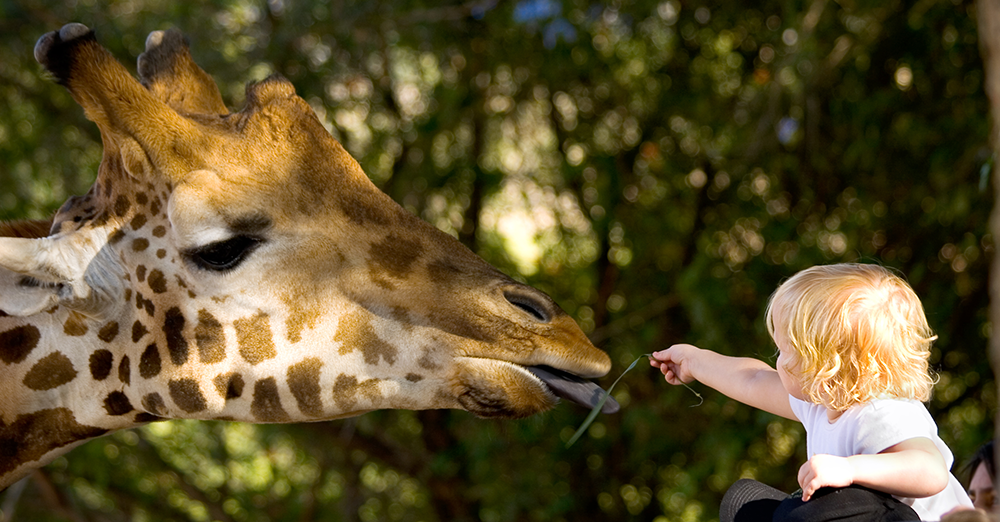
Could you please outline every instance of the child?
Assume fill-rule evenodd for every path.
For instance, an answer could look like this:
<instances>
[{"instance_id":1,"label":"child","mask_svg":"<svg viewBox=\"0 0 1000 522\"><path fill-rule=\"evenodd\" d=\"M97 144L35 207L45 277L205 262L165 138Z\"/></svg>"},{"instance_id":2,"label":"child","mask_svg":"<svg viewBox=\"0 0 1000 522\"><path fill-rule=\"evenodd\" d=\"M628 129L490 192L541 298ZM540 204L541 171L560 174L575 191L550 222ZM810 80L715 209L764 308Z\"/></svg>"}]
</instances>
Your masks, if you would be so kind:
<instances>
[{"instance_id":1,"label":"child","mask_svg":"<svg viewBox=\"0 0 1000 522\"><path fill-rule=\"evenodd\" d=\"M860 264L839 264L809 268L797 274L776 289L765 312L768 330L779 350L776 369L757 359L728 357L683 343L653 354L651 365L659 368L667 382L675 385L697 380L745 404L803 423L807 434L808 461L799 469L798 480L802 490L801 499L775 495L778 490L742 479L723 500L723 520L769 520L776 509L775 520L916 520L906 507L892 497L911 507L921 520L936 520L955 507L972 505L963 488L949 471L954 456L937 435L937 427L921 402L928 401L933 383L928 366L932 336L920 302L909 285L881 266ZM873 517L846 518L843 508L855 509L860 502Z\"/></svg>"}]
</instances>

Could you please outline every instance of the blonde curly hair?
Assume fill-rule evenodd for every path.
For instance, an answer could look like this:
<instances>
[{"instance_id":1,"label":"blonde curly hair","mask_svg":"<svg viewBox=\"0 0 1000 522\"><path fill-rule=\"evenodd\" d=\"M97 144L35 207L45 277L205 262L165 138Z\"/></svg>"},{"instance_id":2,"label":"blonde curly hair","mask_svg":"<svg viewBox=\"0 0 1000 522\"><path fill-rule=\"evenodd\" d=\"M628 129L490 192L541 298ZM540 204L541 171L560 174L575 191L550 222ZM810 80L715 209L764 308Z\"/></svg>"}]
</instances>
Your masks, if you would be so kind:
<instances>
[{"instance_id":1,"label":"blonde curly hair","mask_svg":"<svg viewBox=\"0 0 1000 522\"><path fill-rule=\"evenodd\" d=\"M937 338L931 332L920 301L910 286L898 276L881 266L869 264L834 264L814 267L801 271L779 286L770 299L766 313L766 324L773 340L777 331L783 333L793 356L783 368L802 383L804 395L812 401L837 411L884 396L913 399L925 402L929 399L934 382L928 363L932 342Z\"/></svg>"}]
</instances>

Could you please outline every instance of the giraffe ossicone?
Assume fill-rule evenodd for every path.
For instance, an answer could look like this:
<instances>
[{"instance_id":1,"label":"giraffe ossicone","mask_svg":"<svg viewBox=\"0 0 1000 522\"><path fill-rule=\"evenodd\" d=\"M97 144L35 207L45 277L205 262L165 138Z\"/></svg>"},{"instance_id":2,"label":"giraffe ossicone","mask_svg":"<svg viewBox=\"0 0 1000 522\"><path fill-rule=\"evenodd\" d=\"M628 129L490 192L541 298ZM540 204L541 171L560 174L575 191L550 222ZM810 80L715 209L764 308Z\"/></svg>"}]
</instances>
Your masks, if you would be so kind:
<instances>
[{"instance_id":1,"label":"giraffe ossicone","mask_svg":"<svg viewBox=\"0 0 1000 522\"><path fill-rule=\"evenodd\" d=\"M573 320L545 295L502 274L452 238L406 212L371 183L357 163L327 131L288 81L276 76L248 86L244 109L229 113L212 78L193 62L184 39L176 30L152 33L138 62L138 81L100 45L88 27L72 23L39 39L34 57L67 89L101 131L104 153L94 185L87 194L69 199L50 221L0 223L0 489L92 437L166 418L221 419L255 422L295 422L342 418L377 409L463 409L482 417L519 418L547 410L558 401L552 390L527 369L538 365L552 368L551 374L587 379L605 375L611 367L607 355L593 346Z\"/></svg>"}]
</instances>

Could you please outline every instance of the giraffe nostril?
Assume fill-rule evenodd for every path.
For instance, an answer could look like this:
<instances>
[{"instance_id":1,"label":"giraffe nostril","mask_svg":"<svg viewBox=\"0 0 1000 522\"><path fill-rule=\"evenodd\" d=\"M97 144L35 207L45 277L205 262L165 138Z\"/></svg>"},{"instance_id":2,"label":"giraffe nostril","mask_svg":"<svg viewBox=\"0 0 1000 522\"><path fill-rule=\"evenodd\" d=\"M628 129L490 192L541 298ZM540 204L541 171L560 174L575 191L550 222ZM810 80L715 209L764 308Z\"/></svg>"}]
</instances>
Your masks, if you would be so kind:
<instances>
[{"instance_id":1,"label":"giraffe nostril","mask_svg":"<svg viewBox=\"0 0 1000 522\"><path fill-rule=\"evenodd\" d=\"M551 305L547 299L543 299L523 292L509 290L504 292L504 297L510 304L526 313L539 322L547 323L552 319L553 313L551 309Z\"/></svg>"}]
</instances>

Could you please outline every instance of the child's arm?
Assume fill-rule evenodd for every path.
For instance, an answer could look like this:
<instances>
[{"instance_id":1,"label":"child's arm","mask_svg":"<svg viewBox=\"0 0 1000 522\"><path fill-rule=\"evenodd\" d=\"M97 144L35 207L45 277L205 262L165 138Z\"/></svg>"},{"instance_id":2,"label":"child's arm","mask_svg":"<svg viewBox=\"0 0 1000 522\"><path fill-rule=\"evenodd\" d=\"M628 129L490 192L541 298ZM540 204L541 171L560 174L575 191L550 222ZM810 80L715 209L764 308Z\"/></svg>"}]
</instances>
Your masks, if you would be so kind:
<instances>
[{"instance_id":1,"label":"child's arm","mask_svg":"<svg viewBox=\"0 0 1000 522\"><path fill-rule=\"evenodd\" d=\"M685 344L679 344L652 354L651 366L658 367L668 383L676 385L696 380L734 399L762 410L794 420L798 420L793 413L788 399L789 395L784 387L776 370L758 359L730 357Z\"/></svg>"},{"instance_id":2,"label":"child's arm","mask_svg":"<svg viewBox=\"0 0 1000 522\"><path fill-rule=\"evenodd\" d=\"M906 440L874 455L857 455L845 458L828 455L815 455L799 469L798 481L803 491L802 501L807 501L820 487L845 487L852 484L856 484L902 497L921 498L931 496L943 490L949 482L949 473L942 455L930 439L919 437Z\"/></svg>"}]
</instances>

